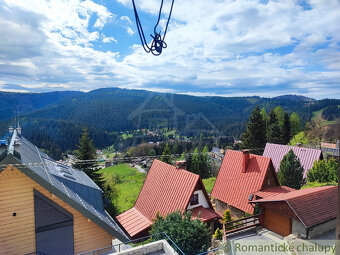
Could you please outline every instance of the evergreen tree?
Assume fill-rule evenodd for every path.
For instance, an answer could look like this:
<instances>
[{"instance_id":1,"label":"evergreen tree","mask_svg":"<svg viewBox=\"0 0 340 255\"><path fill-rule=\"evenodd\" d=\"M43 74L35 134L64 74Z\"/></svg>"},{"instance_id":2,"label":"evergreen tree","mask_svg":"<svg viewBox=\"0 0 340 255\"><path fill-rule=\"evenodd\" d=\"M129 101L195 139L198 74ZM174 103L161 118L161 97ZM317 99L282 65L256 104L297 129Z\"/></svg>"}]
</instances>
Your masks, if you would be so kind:
<instances>
[{"instance_id":1,"label":"evergreen tree","mask_svg":"<svg viewBox=\"0 0 340 255\"><path fill-rule=\"evenodd\" d=\"M278 123L278 125L281 129L284 123L284 115L285 113L283 109L279 106L275 107L277 108L273 108L275 109L273 110L276 116Z\"/></svg>"},{"instance_id":2,"label":"evergreen tree","mask_svg":"<svg viewBox=\"0 0 340 255\"><path fill-rule=\"evenodd\" d=\"M279 124L275 113L274 110L271 110L269 116L268 120L266 136L267 136L267 142L272 143L278 144L282 144L281 135Z\"/></svg>"},{"instance_id":3,"label":"evergreen tree","mask_svg":"<svg viewBox=\"0 0 340 255\"><path fill-rule=\"evenodd\" d=\"M265 123L267 123L268 117L267 113L264 107L263 107L260 112Z\"/></svg>"},{"instance_id":4,"label":"evergreen tree","mask_svg":"<svg viewBox=\"0 0 340 255\"><path fill-rule=\"evenodd\" d=\"M150 155L148 156L156 156L156 153L154 149L151 149L148 154Z\"/></svg>"},{"instance_id":5,"label":"evergreen tree","mask_svg":"<svg viewBox=\"0 0 340 255\"><path fill-rule=\"evenodd\" d=\"M78 149L75 151L75 155L77 160L73 165L75 168L83 170L100 188L104 189L103 185L104 185L105 182L103 176L100 172L96 171L99 170L96 168L97 164L96 159L96 150L91 139L88 134L88 129L84 127L81 137L77 146Z\"/></svg>"},{"instance_id":6,"label":"evergreen tree","mask_svg":"<svg viewBox=\"0 0 340 255\"><path fill-rule=\"evenodd\" d=\"M208 151L209 151L207 146L205 146L200 156L200 175L202 179L203 179L211 177L211 166L210 157L209 159Z\"/></svg>"},{"instance_id":7,"label":"evergreen tree","mask_svg":"<svg viewBox=\"0 0 340 255\"><path fill-rule=\"evenodd\" d=\"M283 125L281 129L282 141L284 145L288 144L291 138L291 132L290 119L288 113L285 113L284 116L284 121Z\"/></svg>"},{"instance_id":8,"label":"evergreen tree","mask_svg":"<svg viewBox=\"0 0 340 255\"><path fill-rule=\"evenodd\" d=\"M161 157L160 160L166 163L171 164L171 160L172 160L171 156L171 152L170 148L168 144L167 143L164 149Z\"/></svg>"},{"instance_id":9,"label":"evergreen tree","mask_svg":"<svg viewBox=\"0 0 340 255\"><path fill-rule=\"evenodd\" d=\"M262 155L266 142L266 126L262 116L260 112L260 109L257 105L256 107L249 118L248 122L247 123L246 131L242 134L241 138L242 142L242 148L246 149L250 149L252 153L259 154L257 155Z\"/></svg>"},{"instance_id":10,"label":"evergreen tree","mask_svg":"<svg viewBox=\"0 0 340 255\"><path fill-rule=\"evenodd\" d=\"M303 185L305 181L303 177L304 170L298 158L291 149L283 158L280 164L280 167L278 173L278 178L281 186L282 185L287 186L296 189L300 189L302 185Z\"/></svg>"},{"instance_id":11,"label":"evergreen tree","mask_svg":"<svg viewBox=\"0 0 340 255\"><path fill-rule=\"evenodd\" d=\"M190 171L199 175L201 174L201 158L198 148L195 148L195 149L192 156L191 163Z\"/></svg>"},{"instance_id":12,"label":"evergreen tree","mask_svg":"<svg viewBox=\"0 0 340 255\"><path fill-rule=\"evenodd\" d=\"M296 135L297 134L302 131L302 125L301 120L298 114L294 112L290 115L291 132L291 135L292 137Z\"/></svg>"}]
</instances>

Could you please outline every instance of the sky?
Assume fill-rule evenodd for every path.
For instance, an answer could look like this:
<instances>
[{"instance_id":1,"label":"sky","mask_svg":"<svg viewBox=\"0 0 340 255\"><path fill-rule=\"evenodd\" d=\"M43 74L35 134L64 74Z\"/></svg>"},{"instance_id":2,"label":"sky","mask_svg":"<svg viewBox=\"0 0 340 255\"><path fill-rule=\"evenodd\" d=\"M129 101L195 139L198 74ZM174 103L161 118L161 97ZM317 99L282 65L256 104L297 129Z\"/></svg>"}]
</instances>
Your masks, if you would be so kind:
<instances>
[{"instance_id":1,"label":"sky","mask_svg":"<svg viewBox=\"0 0 340 255\"><path fill-rule=\"evenodd\" d=\"M202 96L256 96L271 97L286 94L296 94L316 98L340 98L340 0L285 0L281 1L255 0L175 0L173 11L165 41L168 47L157 57L143 51L138 34L131 0L0 0L0 90L22 92L43 92L65 90L75 90L88 91L99 88L114 87L186 94ZM161 0L135 0L141 22L148 42L152 39L150 35L157 20ZM163 14L157 30L163 33L172 0L164 0Z\"/></svg>"}]
</instances>

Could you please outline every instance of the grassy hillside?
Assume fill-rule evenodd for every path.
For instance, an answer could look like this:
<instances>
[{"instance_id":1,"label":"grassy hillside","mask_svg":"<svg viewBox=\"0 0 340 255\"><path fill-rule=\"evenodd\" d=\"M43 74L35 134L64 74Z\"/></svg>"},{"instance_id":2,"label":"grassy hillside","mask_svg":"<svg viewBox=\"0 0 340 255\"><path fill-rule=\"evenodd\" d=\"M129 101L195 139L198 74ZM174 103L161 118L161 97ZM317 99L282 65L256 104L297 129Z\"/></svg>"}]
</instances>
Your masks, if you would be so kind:
<instances>
[{"instance_id":1,"label":"grassy hillside","mask_svg":"<svg viewBox=\"0 0 340 255\"><path fill-rule=\"evenodd\" d=\"M331 121L329 121L325 120L322 116L322 111L326 108L323 108L317 111L312 112L312 121L313 121L319 125L321 127L334 124L339 124L340 122L340 118L337 118ZM340 107L340 105L337 106Z\"/></svg>"},{"instance_id":2,"label":"grassy hillside","mask_svg":"<svg viewBox=\"0 0 340 255\"><path fill-rule=\"evenodd\" d=\"M116 186L118 193L118 197L117 201L115 205L120 214L121 213L133 207L136 200L143 185L146 175L137 171L135 168L130 168L128 164L121 164L103 169L99 171L101 171L108 182L111 183L116 182Z\"/></svg>"}]
</instances>

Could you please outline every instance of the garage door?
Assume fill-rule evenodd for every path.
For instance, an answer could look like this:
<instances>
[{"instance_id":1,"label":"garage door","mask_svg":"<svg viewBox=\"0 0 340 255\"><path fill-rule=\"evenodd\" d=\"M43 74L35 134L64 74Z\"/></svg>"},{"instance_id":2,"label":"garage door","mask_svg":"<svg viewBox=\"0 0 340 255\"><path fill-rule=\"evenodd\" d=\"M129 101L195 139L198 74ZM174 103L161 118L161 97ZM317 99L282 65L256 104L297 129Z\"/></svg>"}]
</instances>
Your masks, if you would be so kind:
<instances>
[{"instance_id":1,"label":"garage door","mask_svg":"<svg viewBox=\"0 0 340 255\"><path fill-rule=\"evenodd\" d=\"M290 234L291 234L292 225L292 221L290 218L272 211L272 210L265 209L264 220L264 227L265 227L270 230L281 235L282 236L286 236Z\"/></svg>"}]
</instances>

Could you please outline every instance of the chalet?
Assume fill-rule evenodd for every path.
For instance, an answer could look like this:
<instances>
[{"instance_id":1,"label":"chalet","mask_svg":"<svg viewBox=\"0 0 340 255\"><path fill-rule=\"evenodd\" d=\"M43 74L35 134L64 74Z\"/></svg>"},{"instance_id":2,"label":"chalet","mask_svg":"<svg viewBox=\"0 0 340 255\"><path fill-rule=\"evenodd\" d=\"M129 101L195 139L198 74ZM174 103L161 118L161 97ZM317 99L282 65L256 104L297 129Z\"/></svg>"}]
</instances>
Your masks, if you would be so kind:
<instances>
[{"instance_id":1,"label":"chalet","mask_svg":"<svg viewBox=\"0 0 340 255\"><path fill-rule=\"evenodd\" d=\"M11 129L4 143L1 144L0 167L0 215L1 219L0 226L0 254L75 254L111 245L113 239L117 238L121 241L129 240L124 232L105 210L103 204L102 191L84 172L56 162L21 135L21 129Z\"/></svg>"},{"instance_id":2,"label":"chalet","mask_svg":"<svg viewBox=\"0 0 340 255\"><path fill-rule=\"evenodd\" d=\"M326 158L330 156L335 157L339 157L339 140L335 143L327 143L325 142L321 143L321 150L324 158Z\"/></svg>"},{"instance_id":3,"label":"chalet","mask_svg":"<svg viewBox=\"0 0 340 255\"><path fill-rule=\"evenodd\" d=\"M337 209L337 186L328 186L324 187L308 188L267 197L263 199L256 200L251 203L258 203L261 212L260 221L261 225L268 229L273 231L283 236L294 234L299 237L306 238L313 238L321 234L335 229Z\"/></svg>"},{"instance_id":4,"label":"chalet","mask_svg":"<svg viewBox=\"0 0 340 255\"><path fill-rule=\"evenodd\" d=\"M135 204L131 209L117 216L117 219L129 235L133 239L147 235L152 224L152 220L155 219L157 213L163 216L175 211L179 210L183 212L187 210L191 210L192 216L212 225L219 216L214 211L211 203L200 176L185 170L185 167L178 162L176 163L176 167L155 159L150 169L144 184Z\"/></svg>"},{"instance_id":5,"label":"chalet","mask_svg":"<svg viewBox=\"0 0 340 255\"><path fill-rule=\"evenodd\" d=\"M211 194L215 199L217 213L222 215L225 210L229 209L234 217L240 218L247 213L251 214L254 213L254 209L249 202L249 197L263 198L270 195L284 193L292 191L293 189L284 186L280 186L271 159L266 157L250 154L246 151L239 151L227 150L225 155L218 175Z\"/></svg>"},{"instance_id":6,"label":"chalet","mask_svg":"<svg viewBox=\"0 0 340 255\"><path fill-rule=\"evenodd\" d=\"M291 150L293 150L294 154L299 158L301 165L304 169L304 177L306 177L307 173L312 167L315 161L316 161L323 158L322 155L321 150L301 147L276 144L267 143L264 151L263 156L271 158L274 167L276 172L279 170L281 161L286 154Z\"/></svg>"}]
</instances>

